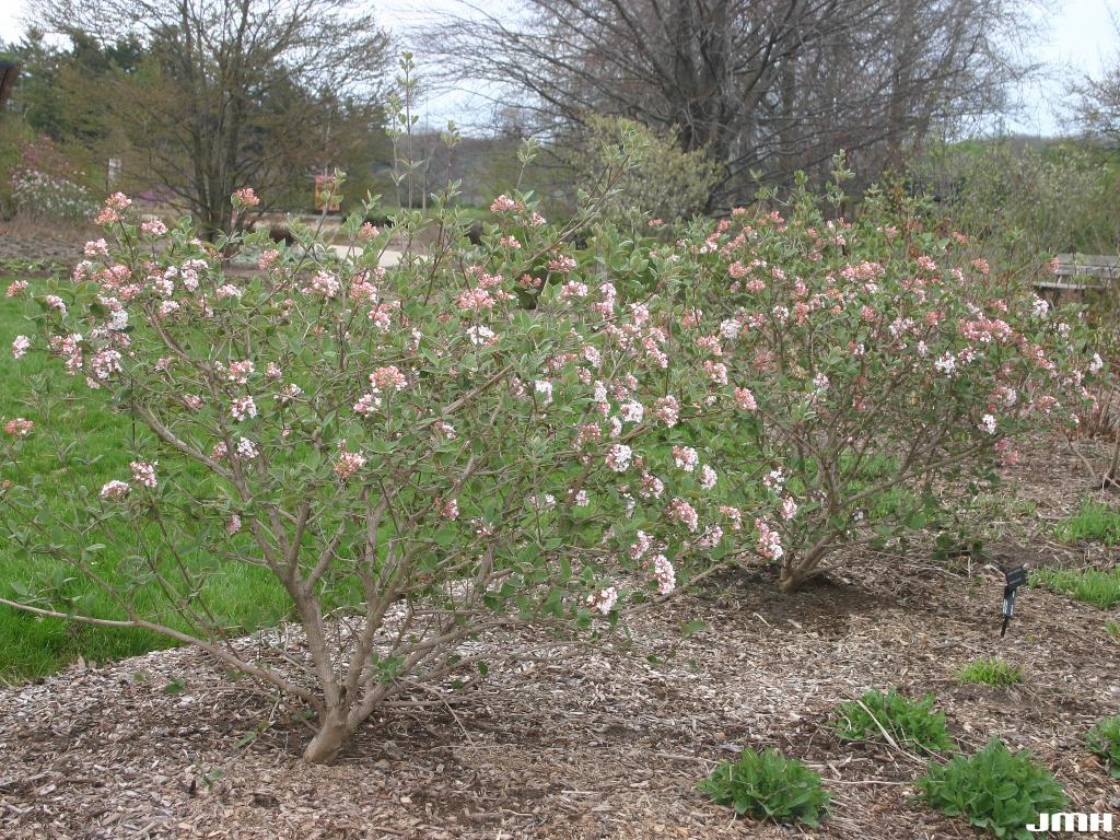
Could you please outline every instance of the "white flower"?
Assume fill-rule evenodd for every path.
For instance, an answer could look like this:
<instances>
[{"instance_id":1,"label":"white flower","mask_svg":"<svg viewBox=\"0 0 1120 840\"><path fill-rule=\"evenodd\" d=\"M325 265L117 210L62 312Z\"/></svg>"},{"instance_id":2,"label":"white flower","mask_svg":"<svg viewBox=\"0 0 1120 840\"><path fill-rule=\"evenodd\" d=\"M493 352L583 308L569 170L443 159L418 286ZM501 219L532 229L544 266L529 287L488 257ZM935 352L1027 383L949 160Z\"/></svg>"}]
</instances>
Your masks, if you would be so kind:
<instances>
[{"instance_id":1,"label":"white flower","mask_svg":"<svg viewBox=\"0 0 1120 840\"><path fill-rule=\"evenodd\" d=\"M609 468L616 472L623 472L629 467L632 455L632 451L631 447L621 444L617 444L610 447L606 457L606 462Z\"/></svg>"},{"instance_id":2,"label":"white flower","mask_svg":"<svg viewBox=\"0 0 1120 840\"><path fill-rule=\"evenodd\" d=\"M542 405L547 405L551 403L553 398L553 387L551 382L545 381L536 381L534 384L534 390L536 394L540 396L540 401Z\"/></svg>"},{"instance_id":3,"label":"white flower","mask_svg":"<svg viewBox=\"0 0 1120 840\"><path fill-rule=\"evenodd\" d=\"M704 465L700 471L700 486L705 490L709 490L713 488L717 481L717 474L715 470L708 465Z\"/></svg>"},{"instance_id":4,"label":"white flower","mask_svg":"<svg viewBox=\"0 0 1120 840\"><path fill-rule=\"evenodd\" d=\"M611 586L597 593L593 593L587 597L587 602L590 607L598 611L604 615L608 615L615 607L618 597L618 593L616 588Z\"/></svg>"}]
</instances>

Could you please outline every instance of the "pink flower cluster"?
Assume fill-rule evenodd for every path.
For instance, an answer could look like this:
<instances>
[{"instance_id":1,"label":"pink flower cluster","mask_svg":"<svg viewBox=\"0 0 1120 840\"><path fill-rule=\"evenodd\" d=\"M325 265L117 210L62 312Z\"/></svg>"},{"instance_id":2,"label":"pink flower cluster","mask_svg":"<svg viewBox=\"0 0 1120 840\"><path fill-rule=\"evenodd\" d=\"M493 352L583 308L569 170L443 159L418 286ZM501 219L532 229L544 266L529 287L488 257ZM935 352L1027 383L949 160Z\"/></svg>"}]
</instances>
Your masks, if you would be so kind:
<instances>
[{"instance_id":1,"label":"pink flower cluster","mask_svg":"<svg viewBox=\"0 0 1120 840\"><path fill-rule=\"evenodd\" d=\"M34 428L34 422L23 418L15 418L5 425L5 432L11 435L19 437L26 437Z\"/></svg>"},{"instance_id":2,"label":"pink flower cluster","mask_svg":"<svg viewBox=\"0 0 1120 840\"><path fill-rule=\"evenodd\" d=\"M156 468L159 462L133 461L130 465L133 480L139 484L150 489L155 489L157 485Z\"/></svg>"},{"instance_id":3,"label":"pink flower cluster","mask_svg":"<svg viewBox=\"0 0 1120 840\"><path fill-rule=\"evenodd\" d=\"M332 470L343 480L347 479L360 469L366 465L367 459L361 454L356 452L342 451Z\"/></svg>"}]
</instances>

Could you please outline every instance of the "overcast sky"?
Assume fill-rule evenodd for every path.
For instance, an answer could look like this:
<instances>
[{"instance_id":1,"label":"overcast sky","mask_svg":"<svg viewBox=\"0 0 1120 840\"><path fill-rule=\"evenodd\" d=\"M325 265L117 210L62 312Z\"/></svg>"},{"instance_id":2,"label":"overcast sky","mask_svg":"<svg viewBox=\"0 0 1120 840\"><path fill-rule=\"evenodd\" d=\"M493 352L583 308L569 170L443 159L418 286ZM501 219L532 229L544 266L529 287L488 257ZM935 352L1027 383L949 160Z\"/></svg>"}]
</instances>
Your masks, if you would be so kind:
<instances>
[{"instance_id":1,"label":"overcast sky","mask_svg":"<svg viewBox=\"0 0 1120 840\"><path fill-rule=\"evenodd\" d=\"M1113 5L1120 13L1120 0L1051 0L1054 10L1049 27L1050 33L1037 48L1037 58L1051 65L1055 74L1074 75L1098 71L1103 64L1117 61L1120 54L1120 39L1111 22L1108 8ZM1027 112L1022 119L1007 128L1031 133L1052 134L1059 132L1058 118L1054 106L1060 104L1062 86L1057 80L1048 84L1037 84L1020 92L1020 96L1027 104ZM394 18L399 24L420 16L419 10L429 10L440 5L440 0L393 0L373 3L387 24L392 25ZM20 19L24 12L25 0L0 0L0 41L17 41L23 29ZM435 117L441 122L444 115L429 115Z\"/></svg>"}]
</instances>

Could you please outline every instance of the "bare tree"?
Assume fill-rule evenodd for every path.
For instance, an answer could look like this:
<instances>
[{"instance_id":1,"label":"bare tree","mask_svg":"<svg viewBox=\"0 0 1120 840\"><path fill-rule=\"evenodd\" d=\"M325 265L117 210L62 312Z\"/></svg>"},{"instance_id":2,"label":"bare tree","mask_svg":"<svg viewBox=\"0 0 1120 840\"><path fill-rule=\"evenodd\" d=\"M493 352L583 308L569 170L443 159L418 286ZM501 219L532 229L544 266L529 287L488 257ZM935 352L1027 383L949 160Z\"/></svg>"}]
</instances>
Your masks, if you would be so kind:
<instances>
[{"instance_id":1,"label":"bare tree","mask_svg":"<svg viewBox=\"0 0 1120 840\"><path fill-rule=\"evenodd\" d=\"M462 78L484 79L505 87L504 99L517 101L534 113L538 130L555 133L583 125L590 113L629 117L655 128L675 128L684 151L704 148L725 167L722 200L742 198L755 173L770 182L785 182L795 169L812 169L826 162L841 148L862 154L873 168L897 157L933 124L1001 108L1006 85L1026 70L1009 57L1009 38L1032 19L1016 12L1026 4L1012 0L522 0L511 10L491 12L465 3L461 16L430 31L429 43L441 44L441 61Z\"/></svg>"},{"instance_id":2,"label":"bare tree","mask_svg":"<svg viewBox=\"0 0 1120 840\"><path fill-rule=\"evenodd\" d=\"M290 181L294 172L309 173L315 168L329 166L345 135L342 124L371 130L380 121L378 107L389 41L370 16L353 13L354 0L172 0L162 3L145 0L31 0L31 11L37 25L49 31L112 42L128 34L138 38L149 58L137 72L117 75L98 88L85 90L132 143L147 172L173 193L180 204L195 213L207 237L231 229L230 193L242 186L253 185L267 198L270 190Z\"/></svg>"},{"instance_id":3,"label":"bare tree","mask_svg":"<svg viewBox=\"0 0 1120 840\"><path fill-rule=\"evenodd\" d=\"M1070 104L1067 118L1071 124L1078 127L1089 137L1115 145L1120 139L1120 53L1114 55L1110 63L1103 67L1098 75L1085 74L1067 86ZM1115 38L1120 42L1120 19L1115 11L1109 11Z\"/></svg>"}]
</instances>

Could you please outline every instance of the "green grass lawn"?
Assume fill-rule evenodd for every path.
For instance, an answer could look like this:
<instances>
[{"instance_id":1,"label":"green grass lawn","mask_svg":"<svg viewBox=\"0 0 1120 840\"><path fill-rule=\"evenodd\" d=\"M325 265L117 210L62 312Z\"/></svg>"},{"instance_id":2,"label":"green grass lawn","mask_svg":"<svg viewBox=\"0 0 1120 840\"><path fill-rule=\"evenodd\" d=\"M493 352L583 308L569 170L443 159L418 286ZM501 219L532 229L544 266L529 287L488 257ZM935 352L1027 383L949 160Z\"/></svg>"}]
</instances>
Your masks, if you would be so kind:
<instances>
[{"instance_id":1,"label":"green grass lawn","mask_svg":"<svg viewBox=\"0 0 1120 840\"><path fill-rule=\"evenodd\" d=\"M71 490L83 487L92 498L108 480L129 478L129 464L145 439L145 431L108 404L92 407L89 399L67 400L65 394L85 387L81 380L69 377L58 362L48 361L42 353L30 352L21 360L14 359L9 348L16 334L33 335L34 325L25 319L35 306L25 300L0 297L0 428L15 416L34 420L36 429L21 445L18 460L0 461L0 477L18 484L41 481L48 508L39 514L80 527L84 512L67 508ZM0 681L14 682L53 673L79 657L98 663L170 645L167 638L144 630L101 628L0 607ZM182 560L199 576L200 593L220 625L234 632L274 625L289 614L288 598L267 570L248 564L227 562L222 556L238 549L251 552L251 545L222 536L213 541L214 552L205 543L168 552L167 564ZM77 574L69 565L40 554L30 555L4 533L0 535L0 596L61 610L78 603L92 614L111 619L123 616L111 596ZM88 529L88 545L133 546L137 554L150 555L172 547L162 546L156 525L137 530L125 524L111 521ZM169 602L151 582L136 591L137 605L183 630L187 624L169 609ZM97 552L98 571L112 584L124 586L118 567L127 558L113 554L110 548ZM53 411L48 414L30 397L33 391L55 395ZM68 492L51 492L52 486ZM0 280L5 288L11 278Z\"/></svg>"}]
</instances>

